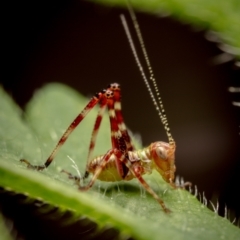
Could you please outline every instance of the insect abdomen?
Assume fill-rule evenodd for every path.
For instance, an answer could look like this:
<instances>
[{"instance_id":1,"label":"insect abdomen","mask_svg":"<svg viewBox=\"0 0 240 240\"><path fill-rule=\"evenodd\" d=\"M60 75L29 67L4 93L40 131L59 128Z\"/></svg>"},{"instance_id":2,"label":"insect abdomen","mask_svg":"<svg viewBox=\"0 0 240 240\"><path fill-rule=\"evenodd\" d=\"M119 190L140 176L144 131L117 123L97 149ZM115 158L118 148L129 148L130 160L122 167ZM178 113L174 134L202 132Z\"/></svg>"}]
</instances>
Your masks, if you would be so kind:
<instances>
[{"instance_id":1,"label":"insect abdomen","mask_svg":"<svg viewBox=\"0 0 240 240\"><path fill-rule=\"evenodd\" d=\"M98 177L98 180L110 182L112 182L124 180L128 181L136 177L134 175L130 170L131 169L126 168L124 164L117 165L116 157L113 154L107 163L102 169ZM129 160L133 165L137 164L138 167L141 172L141 174L150 173L151 173L152 169L152 161L148 159L150 158L148 156L149 154L147 149L143 149L145 150L137 151L129 151L128 154ZM93 174L95 173L97 168L100 167L104 156L103 155L95 158L88 164L87 169L88 172Z\"/></svg>"},{"instance_id":2,"label":"insect abdomen","mask_svg":"<svg viewBox=\"0 0 240 240\"><path fill-rule=\"evenodd\" d=\"M99 176L98 175L98 180L110 182L121 181L122 179L122 178L119 174L118 170L116 166L115 158L113 156L102 170ZM101 165L101 163L103 156L99 156L99 157L93 159L89 164L87 168L88 168L88 172L93 174L95 173L97 168Z\"/></svg>"}]
</instances>

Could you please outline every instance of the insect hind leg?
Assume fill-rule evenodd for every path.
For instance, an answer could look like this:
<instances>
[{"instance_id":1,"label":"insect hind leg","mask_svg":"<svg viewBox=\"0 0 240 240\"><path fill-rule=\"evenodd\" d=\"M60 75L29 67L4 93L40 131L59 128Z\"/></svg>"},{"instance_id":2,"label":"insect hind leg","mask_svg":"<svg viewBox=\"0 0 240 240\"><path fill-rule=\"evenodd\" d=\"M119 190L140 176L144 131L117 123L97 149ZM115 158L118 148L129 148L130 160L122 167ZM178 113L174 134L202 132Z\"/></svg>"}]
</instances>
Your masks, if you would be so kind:
<instances>
[{"instance_id":1,"label":"insect hind leg","mask_svg":"<svg viewBox=\"0 0 240 240\"><path fill-rule=\"evenodd\" d=\"M22 162L26 164L27 166L27 168L39 171L41 171L47 167L44 165L33 165L28 161L25 159L20 159L20 162Z\"/></svg>"},{"instance_id":2,"label":"insect hind leg","mask_svg":"<svg viewBox=\"0 0 240 240\"><path fill-rule=\"evenodd\" d=\"M31 169L41 171L48 167L51 164L55 157L58 152L63 145L65 143L69 136L81 122L95 105L100 101L100 99L105 97L103 93L101 92L92 97L92 98L81 112L77 116L72 122L62 136L55 147L52 152L47 159L43 165L33 165L28 161L24 159L20 159L20 162L27 164L27 167Z\"/></svg>"},{"instance_id":3,"label":"insect hind leg","mask_svg":"<svg viewBox=\"0 0 240 240\"><path fill-rule=\"evenodd\" d=\"M111 149L103 156L101 161L100 163L95 169L93 173L93 175L91 179L87 185L83 186L79 186L79 190L82 191L86 191L91 188L99 176L103 171L108 162L112 159L112 156L116 162L120 163L118 162L123 162L123 160L125 157L123 153L119 150L115 148L116 149ZM84 177L88 177L88 171L86 171Z\"/></svg>"},{"instance_id":4,"label":"insect hind leg","mask_svg":"<svg viewBox=\"0 0 240 240\"><path fill-rule=\"evenodd\" d=\"M89 174L87 171L86 171L83 177L78 176L74 175L71 173L63 169L62 171L61 169L61 173L63 173L67 174L67 175L70 180L73 180L76 185L80 188L82 186L80 185L81 181L82 181L87 178L88 178Z\"/></svg>"}]
</instances>

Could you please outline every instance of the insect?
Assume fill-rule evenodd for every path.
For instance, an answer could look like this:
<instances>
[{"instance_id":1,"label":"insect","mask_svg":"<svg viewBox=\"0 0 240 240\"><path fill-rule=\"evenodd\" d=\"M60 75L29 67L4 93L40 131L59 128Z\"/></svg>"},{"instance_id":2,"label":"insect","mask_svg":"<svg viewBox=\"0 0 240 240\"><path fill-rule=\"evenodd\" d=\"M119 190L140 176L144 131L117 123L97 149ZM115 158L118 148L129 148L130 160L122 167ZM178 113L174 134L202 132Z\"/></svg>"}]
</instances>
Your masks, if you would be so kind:
<instances>
[{"instance_id":1,"label":"insect","mask_svg":"<svg viewBox=\"0 0 240 240\"><path fill-rule=\"evenodd\" d=\"M28 168L34 169L40 171L48 167L54 159L57 153L73 131L93 108L98 104L99 110L92 133L88 154L85 174L82 178L74 176L70 173L64 170L61 171L66 173L70 179L74 180L80 191L85 191L92 187L97 179L104 181L112 181L130 180L136 177L144 188L158 201L165 213L170 212L163 201L148 184L143 177L144 174L150 174L154 168L158 171L165 181L169 183L173 188L177 188L174 182L176 168L175 165L175 153L176 145L169 128L167 119L161 98L149 60L138 23L135 14L130 6L128 6L130 14L150 75L149 79L152 82L154 93L143 69L138 56L124 15L120 16L131 49L140 72L152 99L165 130L168 137L169 143L160 141L152 143L144 149L136 150L132 142L131 138L125 125L121 109L121 89L119 84L115 83L111 84L105 89L93 96L85 107L73 121L60 139L52 152L43 165L33 165L23 158L19 161L26 163ZM101 123L104 112L107 108L110 120L111 138L112 147L104 154L94 158L92 157L96 139ZM86 186L82 186L81 181L89 176L90 173L92 177ZM190 185L187 181L180 187L184 188L185 186Z\"/></svg>"}]
</instances>

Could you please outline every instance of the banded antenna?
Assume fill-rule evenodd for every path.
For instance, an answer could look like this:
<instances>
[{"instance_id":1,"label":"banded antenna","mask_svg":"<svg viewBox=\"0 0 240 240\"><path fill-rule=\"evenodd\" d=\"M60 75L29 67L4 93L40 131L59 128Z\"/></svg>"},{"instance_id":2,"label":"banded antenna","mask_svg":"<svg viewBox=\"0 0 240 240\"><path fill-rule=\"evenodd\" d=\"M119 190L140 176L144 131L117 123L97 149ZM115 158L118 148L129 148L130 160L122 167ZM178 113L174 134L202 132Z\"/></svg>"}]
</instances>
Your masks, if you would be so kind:
<instances>
[{"instance_id":1,"label":"banded antenna","mask_svg":"<svg viewBox=\"0 0 240 240\"><path fill-rule=\"evenodd\" d=\"M143 79L151 98L162 123L166 132L168 138L169 144L175 146L175 142L172 136L169 126L166 114L160 94L156 81L150 62L146 48L144 42L138 22L135 14L132 8L128 2L127 0L128 9L133 23L134 28L136 32L143 55L149 72L150 76L149 78L153 85L154 91L155 92L153 92L148 79L145 73L141 63L132 38L126 19L124 15L122 13L120 16L121 21L125 32L135 60Z\"/></svg>"}]
</instances>

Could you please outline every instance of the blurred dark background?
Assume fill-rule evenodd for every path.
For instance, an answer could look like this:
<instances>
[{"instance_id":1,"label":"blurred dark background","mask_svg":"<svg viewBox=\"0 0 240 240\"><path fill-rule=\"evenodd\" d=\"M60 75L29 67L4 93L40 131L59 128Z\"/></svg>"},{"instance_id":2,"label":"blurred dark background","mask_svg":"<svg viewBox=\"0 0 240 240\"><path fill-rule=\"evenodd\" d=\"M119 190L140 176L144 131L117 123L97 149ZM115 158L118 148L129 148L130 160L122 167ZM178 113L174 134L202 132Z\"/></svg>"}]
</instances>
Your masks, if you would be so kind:
<instances>
[{"instance_id":1,"label":"blurred dark background","mask_svg":"<svg viewBox=\"0 0 240 240\"><path fill-rule=\"evenodd\" d=\"M124 13L129 19L127 11L121 9L104 7L83 1L55 1L9 2L5 9L4 30L2 48L4 52L2 59L3 64L1 83L23 109L36 90L48 82L60 82L70 86L87 96L91 96L114 81L122 84L122 96L123 112L127 126L135 133L141 134L143 144L147 145L158 140L168 141L165 133L152 104L135 63L119 18L119 13ZM180 23L170 17L152 16L141 13L137 14L150 58L160 89L172 132L177 144L176 162L178 175L198 186L199 192L205 192L207 199L220 202L220 214L224 214L225 205L229 208L232 215L238 218L240 214L240 196L239 185L240 163L239 108L232 105L232 101L237 101L238 96L228 92L229 86L240 86L240 72L232 60L216 65L223 53L218 47L217 43L208 41L205 37L207 33L202 29L195 29L189 25Z\"/></svg>"}]
</instances>

